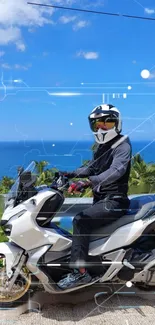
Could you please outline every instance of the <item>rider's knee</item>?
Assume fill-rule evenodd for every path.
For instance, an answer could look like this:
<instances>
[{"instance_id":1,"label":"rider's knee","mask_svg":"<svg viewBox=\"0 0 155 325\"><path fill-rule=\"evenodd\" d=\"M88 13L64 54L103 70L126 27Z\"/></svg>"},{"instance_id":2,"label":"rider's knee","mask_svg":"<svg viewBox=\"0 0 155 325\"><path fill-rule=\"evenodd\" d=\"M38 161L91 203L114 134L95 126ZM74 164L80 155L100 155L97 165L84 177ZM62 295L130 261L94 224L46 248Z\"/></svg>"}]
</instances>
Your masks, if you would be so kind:
<instances>
[{"instance_id":1,"label":"rider's knee","mask_svg":"<svg viewBox=\"0 0 155 325\"><path fill-rule=\"evenodd\" d=\"M78 214L74 217L73 222L73 224L79 224L81 222L82 218L80 214Z\"/></svg>"}]
</instances>

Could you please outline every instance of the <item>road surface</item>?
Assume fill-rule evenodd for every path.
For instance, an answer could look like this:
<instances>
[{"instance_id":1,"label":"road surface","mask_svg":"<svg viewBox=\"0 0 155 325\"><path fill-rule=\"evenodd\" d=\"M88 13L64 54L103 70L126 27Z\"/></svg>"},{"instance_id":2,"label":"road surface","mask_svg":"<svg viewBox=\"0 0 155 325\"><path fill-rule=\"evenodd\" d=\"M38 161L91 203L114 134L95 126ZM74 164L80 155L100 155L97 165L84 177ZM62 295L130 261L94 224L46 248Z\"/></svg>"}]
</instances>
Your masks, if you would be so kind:
<instances>
[{"instance_id":1,"label":"road surface","mask_svg":"<svg viewBox=\"0 0 155 325\"><path fill-rule=\"evenodd\" d=\"M11 314L11 311L0 311L0 325L6 325L10 324L21 325L88 325L142 325L155 325L155 292L152 291L148 296L144 292L140 293L138 297L129 290L127 295L113 293L105 294L100 292L106 292L105 288L99 289L95 291L87 290L83 292L59 297L54 296L41 292L40 296L32 298L43 304L38 313L37 310L25 314L19 315Z\"/></svg>"}]
</instances>

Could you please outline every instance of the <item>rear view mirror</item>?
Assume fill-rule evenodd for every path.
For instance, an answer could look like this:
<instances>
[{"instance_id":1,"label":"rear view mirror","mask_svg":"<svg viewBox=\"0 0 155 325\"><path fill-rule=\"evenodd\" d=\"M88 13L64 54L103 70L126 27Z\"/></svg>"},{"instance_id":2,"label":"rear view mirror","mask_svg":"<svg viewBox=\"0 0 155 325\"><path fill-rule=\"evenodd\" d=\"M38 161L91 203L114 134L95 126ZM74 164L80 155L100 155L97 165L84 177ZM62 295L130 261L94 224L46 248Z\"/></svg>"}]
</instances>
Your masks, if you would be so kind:
<instances>
[{"instance_id":1,"label":"rear view mirror","mask_svg":"<svg viewBox=\"0 0 155 325\"><path fill-rule=\"evenodd\" d=\"M27 171L28 172L25 172L20 175L20 179L21 183L26 183L31 181L31 172Z\"/></svg>"}]
</instances>

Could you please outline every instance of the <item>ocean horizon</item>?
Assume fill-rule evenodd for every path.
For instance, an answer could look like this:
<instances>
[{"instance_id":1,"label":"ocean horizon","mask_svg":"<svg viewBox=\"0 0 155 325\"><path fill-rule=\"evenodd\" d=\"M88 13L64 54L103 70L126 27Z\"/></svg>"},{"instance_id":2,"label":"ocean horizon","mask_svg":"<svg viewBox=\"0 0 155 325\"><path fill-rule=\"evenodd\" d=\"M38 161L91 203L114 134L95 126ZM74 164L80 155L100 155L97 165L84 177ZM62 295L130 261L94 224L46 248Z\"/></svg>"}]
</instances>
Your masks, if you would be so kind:
<instances>
[{"instance_id":1,"label":"ocean horizon","mask_svg":"<svg viewBox=\"0 0 155 325\"><path fill-rule=\"evenodd\" d=\"M91 147L95 141L91 140L84 141L74 140L70 141L60 140L46 140L42 141L38 140L27 140L25 141L22 140L18 141L0 141L0 154L1 158L0 167L0 178L6 176L15 178L17 175L17 167L22 166L27 167L29 163L33 160L39 161L46 160L49 164L48 168L56 168L60 170L66 170L70 171L76 169L82 165L84 160L89 160L92 156L92 152ZM139 141L131 140L133 154L140 153L145 162L150 163L155 163L155 141L143 140Z\"/></svg>"}]
</instances>

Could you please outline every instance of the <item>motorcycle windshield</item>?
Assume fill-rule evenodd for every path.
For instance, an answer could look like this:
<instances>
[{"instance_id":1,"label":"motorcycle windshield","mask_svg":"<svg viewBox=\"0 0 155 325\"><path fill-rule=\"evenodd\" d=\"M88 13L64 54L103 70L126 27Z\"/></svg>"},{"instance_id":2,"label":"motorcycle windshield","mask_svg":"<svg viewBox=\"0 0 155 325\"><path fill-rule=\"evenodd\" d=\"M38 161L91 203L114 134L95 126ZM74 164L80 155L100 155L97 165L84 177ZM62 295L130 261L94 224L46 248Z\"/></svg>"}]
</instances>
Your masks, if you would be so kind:
<instances>
[{"instance_id":1,"label":"motorcycle windshield","mask_svg":"<svg viewBox=\"0 0 155 325\"><path fill-rule=\"evenodd\" d=\"M13 203L14 201L17 197L18 192L20 183L20 177L21 175L25 173L26 172L31 172L32 177L37 175L37 167L35 162L33 160L28 166L28 167L24 169L20 175L20 176L18 174L18 176L11 188L9 192L6 194L5 199L5 207Z\"/></svg>"}]
</instances>

